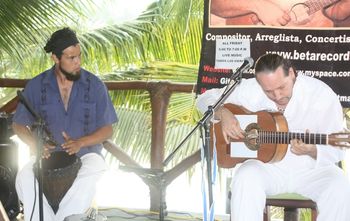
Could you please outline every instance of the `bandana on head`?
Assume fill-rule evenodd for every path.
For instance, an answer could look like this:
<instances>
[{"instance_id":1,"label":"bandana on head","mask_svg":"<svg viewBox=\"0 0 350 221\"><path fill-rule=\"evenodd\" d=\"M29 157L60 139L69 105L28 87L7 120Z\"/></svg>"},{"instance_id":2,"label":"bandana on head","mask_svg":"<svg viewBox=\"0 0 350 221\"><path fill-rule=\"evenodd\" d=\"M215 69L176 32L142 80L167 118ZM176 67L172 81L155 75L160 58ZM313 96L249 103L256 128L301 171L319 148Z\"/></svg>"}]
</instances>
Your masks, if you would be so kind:
<instances>
[{"instance_id":1,"label":"bandana on head","mask_svg":"<svg viewBox=\"0 0 350 221\"><path fill-rule=\"evenodd\" d=\"M44 49L47 53L51 52L56 55L59 56L61 55L63 50L70 46L78 44L79 42L76 35L74 31L68 28L63 28L53 33L49 40L48 40L46 45Z\"/></svg>"}]
</instances>

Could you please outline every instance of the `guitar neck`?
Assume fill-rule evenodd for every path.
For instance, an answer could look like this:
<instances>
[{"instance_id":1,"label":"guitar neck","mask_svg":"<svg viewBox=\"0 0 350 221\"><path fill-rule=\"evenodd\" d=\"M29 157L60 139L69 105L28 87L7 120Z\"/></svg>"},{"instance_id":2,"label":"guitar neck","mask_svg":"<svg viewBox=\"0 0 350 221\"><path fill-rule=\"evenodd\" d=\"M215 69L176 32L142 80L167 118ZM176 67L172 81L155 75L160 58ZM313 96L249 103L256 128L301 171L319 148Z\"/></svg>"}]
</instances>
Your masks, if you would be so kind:
<instances>
[{"instance_id":1,"label":"guitar neck","mask_svg":"<svg viewBox=\"0 0 350 221\"><path fill-rule=\"evenodd\" d=\"M304 2L304 4L308 6L309 9L308 14L311 15L327 6L328 6L340 0L309 0Z\"/></svg>"},{"instance_id":2,"label":"guitar neck","mask_svg":"<svg viewBox=\"0 0 350 221\"><path fill-rule=\"evenodd\" d=\"M285 132L279 132L263 131L259 131L258 142L263 144L264 143L269 144L267 143L280 144L289 144L292 139L299 139L303 141L304 143L309 144L322 144L327 145L328 143L328 135L326 134L310 133L305 133Z\"/></svg>"}]
</instances>

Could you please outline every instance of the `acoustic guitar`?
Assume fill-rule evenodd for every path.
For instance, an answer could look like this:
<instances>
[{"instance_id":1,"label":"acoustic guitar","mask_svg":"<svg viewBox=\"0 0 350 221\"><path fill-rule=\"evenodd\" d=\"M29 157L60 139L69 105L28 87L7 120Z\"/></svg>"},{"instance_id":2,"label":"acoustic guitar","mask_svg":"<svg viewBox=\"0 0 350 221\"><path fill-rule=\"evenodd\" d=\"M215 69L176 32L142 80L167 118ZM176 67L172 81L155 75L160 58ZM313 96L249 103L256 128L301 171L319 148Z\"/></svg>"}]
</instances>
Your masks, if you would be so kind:
<instances>
[{"instance_id":1,"label":"acoustic guitar","mask_svg":"<svg viewBox=\"0 0 350 221\"><path fill-rule=\"evenodd\" d=\"M338 1L339 0L272 0L273 4L274 3L284 10L289 12L289 14L291 17L291 22L286 26L297 27L333 27L334 25L333 21L324 15L322 10L326 7ZM240 15L226 19L226 25L264 25L256 13L246 13L241 15ZM265 12L268 13L274 13L272 12Z\"/></svg>"},{"instance_id":2,"label":"acoustic guitar","mask_svg":"<svg viewBox=\"0 0 350 221\"><path fill-rule=\"evenodd\" d=\"M288 149L288 145L292 139L299 139L308 144L319 144L330 145L343 148L343 147L350 148L350 133L334 133L327 135L328 134L310 133L303 133L289 132L287 122L282 113L278 112L266 112L268 111L251 112L239 106L231 104L225 104L224 106L234 114L237 116L242 115L257 115L257 122L249 124L245 129L245 138L240 140L231 140L231 145L226 143L222 134L221 126L220 122L214 124L211 128L211 132L212 139L215 134L215 141L217 152L218 167L229 168L234 167L236 164L241 163L248 159L256 159L268 163L277 162L283 159ZM231 146L232 145L234 151L235 144L242 143L249 149L257 152L257 157L231 157ZM212 141L211 147L213 147L213 143Z\"/></svg>"}]
</instances>

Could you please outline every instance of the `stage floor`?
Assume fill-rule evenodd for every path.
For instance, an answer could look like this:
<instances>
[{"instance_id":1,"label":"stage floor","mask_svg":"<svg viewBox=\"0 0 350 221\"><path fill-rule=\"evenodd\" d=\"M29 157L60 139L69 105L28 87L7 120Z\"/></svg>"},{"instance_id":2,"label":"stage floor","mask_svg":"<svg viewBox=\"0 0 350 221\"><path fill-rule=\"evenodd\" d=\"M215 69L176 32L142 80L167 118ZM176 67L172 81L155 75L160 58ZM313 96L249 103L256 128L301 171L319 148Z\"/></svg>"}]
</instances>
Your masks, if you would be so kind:
<instances>
[{"instance_id":1,"label":"stage floor","mask_svg":"<svg viewBox=\"0 0 350 221\"><path fill-rule=\"evenodd\" d=\"M145 211L139 210L126 209L116 208L108 208L102 209L102 207L99 211L99 212L107 217L107 220L116 221L124 221L137 220L141 221L156 220L160 220L160 218L159 213L156 213L144 210ZM165 216L163 220L166 221L174 221L179 220L194 221L203 220L203 218L202 214L186 212L171 211L170 210L166 216ZM219 216L219 215L214 219L217 221L229 221L229 215L223 215Z\"/></svg>"},{"instance_id":2,"label":"stage floor","mask_svg":"<svg viewBox=\"0 0 350 221\"><path fill-rule=\"evenodd\" d=\"M139 221L155 221L160 219L159 213L151 212L147 210L134 209L116 208L99 208L98 213L95 220L98 221L134 221L132 220ZM202 214L197 213L185 212L172 211L168 211L168 213L163 219L163 221L198 221L203 220ZM67 221L72 221L91 220L95 219L87 219L87 215L82 214L80 215L74 215L69 217L64 220ZM229 221L229 215L215 215L215 221ZM18 221L24 221L19 215Z\"/></svg>"},{"instance_id":3,"label":"stage floor","mask_svg":"<svg viewBox=\"0 0 350 221\"><path fill-rule=\"evenodd\" d=\"M106 221L104 220L111 221L134 221L132 220L141 221L151 221L160 220L160 217L158 213L152 212L145 210L135 209L113 208L99 208L98 213L95 219L87 219L87 215L84 214L71 216L65 219L65 221L74 221L87 220ZM177 212L169 211L167 215L162 219L165 221L194 221L203 220L202 214L187 212ZM215 215L215 221L229 221L230 219L229 215ZM24 221L19 215L18 221Z\"/></svg>"}]
</instances>

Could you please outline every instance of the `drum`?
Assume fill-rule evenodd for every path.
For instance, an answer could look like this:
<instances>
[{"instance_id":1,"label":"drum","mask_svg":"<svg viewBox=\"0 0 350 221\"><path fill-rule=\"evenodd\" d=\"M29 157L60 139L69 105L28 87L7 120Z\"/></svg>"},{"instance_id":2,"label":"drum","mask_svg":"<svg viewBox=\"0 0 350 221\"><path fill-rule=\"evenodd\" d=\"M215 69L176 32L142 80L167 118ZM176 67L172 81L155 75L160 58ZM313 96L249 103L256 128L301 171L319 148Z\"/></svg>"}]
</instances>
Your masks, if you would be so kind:
<instances>
[{"instance_id":1,"label":"drum","mask_svg":"<svg viewBox=\"0 0 350 221\"><path fill-rule=\"evenodd\" d=\"M70 155L63 151L58 151L56 152L52 152L50 157L47 159L42 159L42 178L43 184L42 188L43 192L55 214L59 208L59 204L73 183L75 179L82 164L80 158L75 155ZM33 169L37 178L37 163L35 163Z\"/></svg>"}]
</instances>

